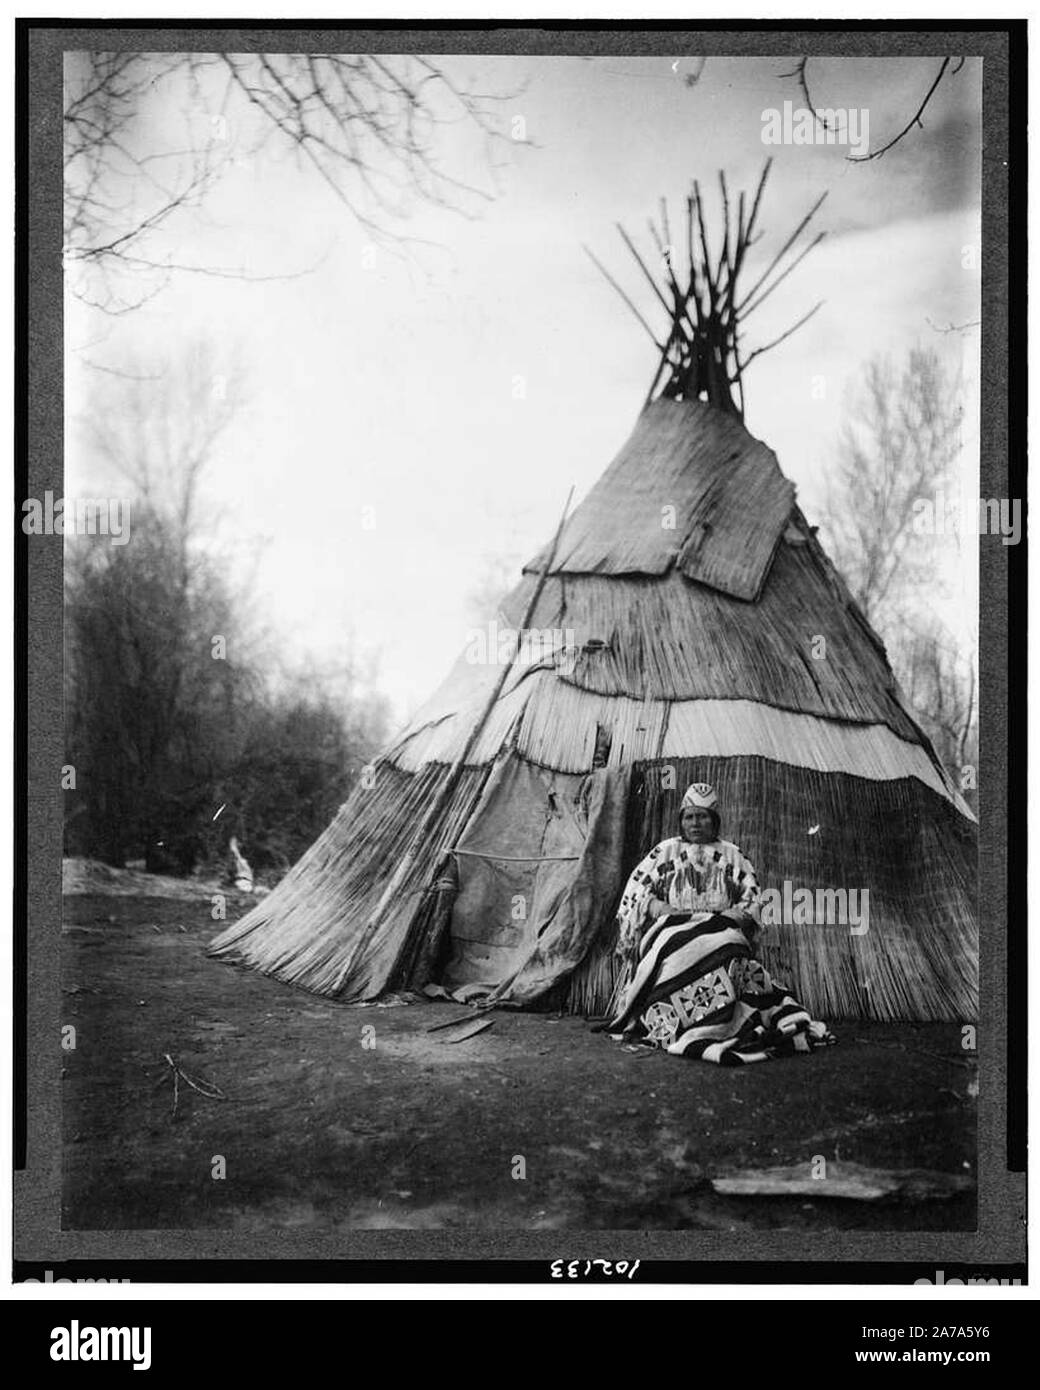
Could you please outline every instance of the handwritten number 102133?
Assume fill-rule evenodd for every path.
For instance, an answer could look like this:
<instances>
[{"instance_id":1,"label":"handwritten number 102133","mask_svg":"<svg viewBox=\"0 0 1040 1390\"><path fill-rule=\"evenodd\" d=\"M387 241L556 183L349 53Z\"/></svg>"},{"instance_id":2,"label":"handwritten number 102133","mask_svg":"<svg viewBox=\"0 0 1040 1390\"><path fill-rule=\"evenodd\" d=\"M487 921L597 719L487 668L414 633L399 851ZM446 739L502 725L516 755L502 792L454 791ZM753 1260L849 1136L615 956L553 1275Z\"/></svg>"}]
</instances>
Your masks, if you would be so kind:
<instances>
[{"instance_id":1,"label":"handwritten number 102133","mask_svg":"<svg viewBox=\"0 0 1040 1390\"><path fill-rule=\"evenodd\" d=\"M561 1259L556 1259L551 1266L551 1278L556 1279L575 1279L588 1277L592 1274L610 1277L614 1276L632 1278L640 1264L640 1260L611 1262L603 1259L585 1260L573 1260L566 1263Z\"/></svg>"}]
</instances>

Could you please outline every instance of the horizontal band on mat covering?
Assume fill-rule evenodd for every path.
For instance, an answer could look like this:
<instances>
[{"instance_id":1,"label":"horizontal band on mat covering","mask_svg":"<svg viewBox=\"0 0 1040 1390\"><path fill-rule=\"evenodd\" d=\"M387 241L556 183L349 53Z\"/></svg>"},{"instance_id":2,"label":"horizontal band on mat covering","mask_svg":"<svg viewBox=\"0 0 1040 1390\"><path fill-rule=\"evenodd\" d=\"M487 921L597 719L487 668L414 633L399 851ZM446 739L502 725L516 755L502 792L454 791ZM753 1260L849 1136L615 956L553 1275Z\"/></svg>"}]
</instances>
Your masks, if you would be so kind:
<instances>
[{"instance_id":1,"label":"horizontal band on mat covering","mask_svg":"<svg viewBox=\"0 0 1040 1390\"><path fill-rule=\"evenodd\" d=\"M492 762L503 747L512 745L522 757L560 772L581 773L592 769L598 728L608 731L611 741L606 765L617 766L643 761L697 756L714 757L756 756L827 773L845 773L878 781L914 777L949 800L964 816L975 819L969 807L936 766L924 747L896 736L886 725L849 723L796 713L745 700L638 701L625 697L596 695L560 681L553 670L533 671L497 702L467 762L477 767ZM388 760L404 771L416 771L428 763L451 763L461 752L478 711L470 704L458 713L402 739L388 751Z\"/></svg>"}]
</instances>

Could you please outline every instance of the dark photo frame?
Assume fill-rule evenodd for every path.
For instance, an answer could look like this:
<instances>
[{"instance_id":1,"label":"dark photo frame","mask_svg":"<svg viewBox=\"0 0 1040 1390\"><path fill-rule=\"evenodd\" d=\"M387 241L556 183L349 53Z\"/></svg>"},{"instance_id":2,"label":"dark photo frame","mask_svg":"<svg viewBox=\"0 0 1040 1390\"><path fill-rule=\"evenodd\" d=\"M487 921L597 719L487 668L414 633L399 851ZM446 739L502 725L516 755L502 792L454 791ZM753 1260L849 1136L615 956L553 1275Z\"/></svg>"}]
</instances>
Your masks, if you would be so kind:
<instances>
[{"instance_id":1,"label":"dark photo frame","mask_svg":"<svg viewBox=\"0 0 1040 1390\"><path fill-rule=\"evenodd\" d=\"M565 1282L579 1277L589 1261L640 1263L639 1281L684 1284L903 1284L959 1278L1018 1279L1025 1275L1026 915L1025 890L1026 486L1025 197L1025 22L752 22L737 31L721 22L686 31L667 25L502 22L484 29L455 23L297 29L287 24L73 23L17 21L15 544L14 1167L14 1278L196 1283ZM60 535L32 535L20 525L23 499L63 496L64 350L62 241L62 56L75 51L170 53L352 52L384 54L576 56L672 60L676 54L799 59L818 56L982 59L981 172L980 481L983 498L1021 499L1023 536L1015 546L985 534L979 540L978 822L979 1000L977 1027L977 1201L972 1220L822 1226L689 1220L670 1230L651 1217L610 1225L493 1230L463 1223L323 1229L319 1218L300 1224L193 1220L188 1226L150 1229L140 1215L123 1228L109 1215L77 1225L64 1214L67 1148L78 1137L63 1129L63 1073L70 1061L61 1044L79 982L63 976L61 864L66 806L63 692L63 543ZM175 1086L187 1101L220 1084L155 1037L155 1070L128 1083L133 1106L150 1086L164 1117ZM968 1073L942 1063L924 1082L963 1093ZM258 1007L268 983L285 1000L284 984L226 971L228 992L248 980ZM681 785L654 806L661 825L674 820ZM356 1026L381 1020L375 1007ZM690 764L691 779L704 780L705 770Z\"/></svg>"}]
</instances>

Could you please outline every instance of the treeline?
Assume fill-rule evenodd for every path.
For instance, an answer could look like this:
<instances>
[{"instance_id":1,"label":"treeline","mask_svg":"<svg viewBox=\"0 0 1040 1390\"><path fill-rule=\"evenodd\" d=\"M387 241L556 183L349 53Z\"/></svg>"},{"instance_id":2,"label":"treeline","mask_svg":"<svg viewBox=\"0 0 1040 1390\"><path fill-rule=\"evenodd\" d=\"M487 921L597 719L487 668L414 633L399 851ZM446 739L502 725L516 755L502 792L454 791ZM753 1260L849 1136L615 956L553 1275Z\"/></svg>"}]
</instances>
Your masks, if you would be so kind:
<instances>
[{"instance_id":1,"label":"treeline","mask_svg":"<svg viewBox=\"0 0 1040 1390\"><path fill-rule=\"evenodd\" d=\"M212 374L203 355L147 380L120 386L107 411L96 405L87 422L99 466L132 460L120 470L132 503L129 541L116 545L102 535L65 537L65 757L75 783L66 782L65 853L94 857L117 867L139 859L156 872L183 873L224 862L232 834L256 873L271 879L281 875L323 830L386 735L386 705L348 655L336 670L287 670L277 641L255 617L254 591L203 529L199 490L201 473L233 411L227 390L211 391Z\"/></svg>"},{"instance_id":2,"label":"treeline","mask_svg":"<svg viewBox=\"0 0 1040 1390\"><path fill-rule=\"evenodd\" d=\"M270 877L282 874L325 827L384 737L384 708L378 697L352 690L348 671L325 688L319 672L289 677L269 670L261 646L244 632L228 578L210 557L200 556L186 566L158 518L146 512L135 518L131 543L119 548L91 538L77 538L68 546L66 592L66 762L74 769L75 785L66 792L66 853L95 857L116 866L140 859L157 872L186 873L201 864L215 865L225 857L229 836L234 833L255 871Z\"/></svg>"}]
</instances>

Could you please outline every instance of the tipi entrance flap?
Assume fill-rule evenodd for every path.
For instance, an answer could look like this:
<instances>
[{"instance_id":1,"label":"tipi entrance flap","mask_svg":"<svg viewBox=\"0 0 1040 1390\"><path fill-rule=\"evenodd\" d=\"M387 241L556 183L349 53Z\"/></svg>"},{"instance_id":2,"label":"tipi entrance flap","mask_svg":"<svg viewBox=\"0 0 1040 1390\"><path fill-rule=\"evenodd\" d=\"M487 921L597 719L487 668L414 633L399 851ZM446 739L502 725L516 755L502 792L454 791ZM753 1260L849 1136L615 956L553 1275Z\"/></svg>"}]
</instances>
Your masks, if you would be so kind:
<instances>
[{"instance_id":1,"label":"tipi entrance flap","mask_svg":"<svg viewBox=\"0 0 1040 1390\"><path fill-rule=\"evenodd\" d=\"M617 844L622 832L628 775L613 770L584 775L552 773L512 756L496 767L469 828L455 848L460 883L450 926L451 955L441 980L449 991L476 984L498 1003L521 1003L537 997L582 960L601 926L601 918L610 914L617 888Z\"/></svg>"}]
</instances>

